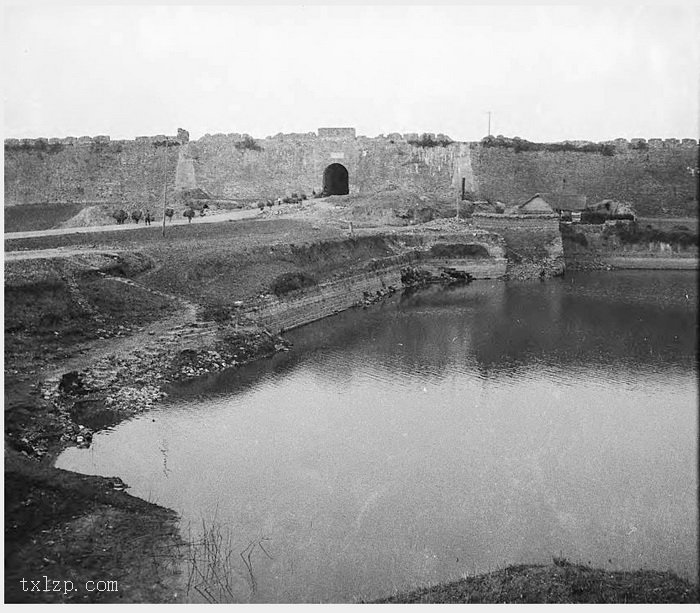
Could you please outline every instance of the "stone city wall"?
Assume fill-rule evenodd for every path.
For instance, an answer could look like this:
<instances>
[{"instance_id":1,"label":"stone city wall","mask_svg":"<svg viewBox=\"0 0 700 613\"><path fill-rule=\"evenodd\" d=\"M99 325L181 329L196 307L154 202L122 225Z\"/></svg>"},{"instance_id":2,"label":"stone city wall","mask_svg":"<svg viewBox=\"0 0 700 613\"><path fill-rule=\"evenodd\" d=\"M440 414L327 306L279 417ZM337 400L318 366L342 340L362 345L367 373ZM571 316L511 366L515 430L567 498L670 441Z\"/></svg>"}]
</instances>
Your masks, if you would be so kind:
<instances>
[{"instance_id":1,"label":"stone city wall","mask_svg":"<svg viewBox=\"0 0 700 613\"><path fill-rule=\"evenodd\" d=\"M582 193L590 204L606 198L632 202L641 216L697 217L697 143L692 139L611 140L604 146L581 142L539 146L553 150L517 150L513 147L453 142L446 135L391 134L374 138L355 137L353 128L321 128L318 133L283 134L256 140L245 134L214 134L190 142L186 130L168 139L174 146L168 147L165 174L162 167L162 149L156 145L167 137L140 137L133 141L111 141L107 136L54 139L6 139L5 144L5 205L59 202L114 203L151 206L161 201L165 181L169 202L176 191L199 188L215 199L265 199L322 190L324 170L332 163L342 164L348 171L350 194L361 194L399 187L429 197L457 199L464 183L467 194L477 199L499 200L507 204L519 204L535 193ZM426 142L440 143L435 146L420 146L415 143Z\"/></svg>"},{"instance_id":2,"label":"stone city wall","mask_svg":"<svg viewBox=\"0 0 700 613\"><path fill-rule=\"evenodd\" d=\"M111 141L107 136L55 139L5 140L5 205L40 203L67 203L157 206L162 202L164 185L172 202L180 142L175 138L161 135L154 137L144 137L131 141Z\"/></svg>"},{"instance_id":3,"label":"stone city wall","mask_svg":"<svg viewBox=\"0 0 700 613\"><path fill-rule=\"evenodd\" d=\"M348 170L350 194L368 193L391 188L399 188L420 193L453 196L459 190L459 181L454 168L465 168L464 174L470 176L469 147L459 146L424 148L411 145L402 138L398 140L386 138L338 138L317 136L313 134L281 135L255 141L256 147L244 146L240 135L221 135L207 136L189 144L184 153L190 158L196 186L203 189L215 198L277 198L294 193L310 195L322 191L324 171L331 164L341 164Z\"/></svg>"},{"instance_id":4,"label":"stone city wall","mask_svg":"<svg viewBox=\"0 0 700 613\"><path fill-rule=\"evenodd\" d=\"M477 146L472 153L472 166L477 185L478 198L496 200L511 204L521 203L536 193L561 193L585 195L589 204L608 199L630 202L641 216L676 217L696 217L698 213L697 186L698 151L694 139L685 139L680 143L651 139L646 149L632 148L632 143L615 141L610 155L593 152L565 151L516 151L511 148Z\"/></svg>"}]
</instances>

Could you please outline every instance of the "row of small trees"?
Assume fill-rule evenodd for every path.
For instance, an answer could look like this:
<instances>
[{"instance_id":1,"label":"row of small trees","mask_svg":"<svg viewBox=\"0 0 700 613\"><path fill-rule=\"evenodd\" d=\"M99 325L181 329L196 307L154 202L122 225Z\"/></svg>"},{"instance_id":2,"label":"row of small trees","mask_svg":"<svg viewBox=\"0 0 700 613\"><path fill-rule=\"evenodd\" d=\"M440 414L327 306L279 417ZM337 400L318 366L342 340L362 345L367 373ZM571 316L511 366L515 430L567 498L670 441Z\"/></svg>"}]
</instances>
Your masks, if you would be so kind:
<instances>
[{"instance_id":1,"label":"row of small trees","mask_svg":"<svg viewBox=\"0 0 700 613\"><path fill-rule=\"evenodd\" d=\"M155 219L148 209L144 210L138 209L134 210L129 214L124 209L120 209L113 212L112 216L117 222L117 224L121 225L130 218L137 225L142 218L148 226ZM174 209L168 207L165 211L165 216L171 221L174 214Z\"/></svg>"},{"instance_id":2,"label":"row of small trees","mask_svg":"<svg viewBox=\"0 0 700 613\"><path fill-rule=\"evenodd\" d=\"M266 206L271 209L275 204L279 205L284 204L294 204L299 203L307 199L307 195L304 193L299 194L297 193L292 193L290 197L278 198L275 200L269 199L264 202L260 200L257 204L258 207L262 212Z\"/></svg>"}]
</instances>

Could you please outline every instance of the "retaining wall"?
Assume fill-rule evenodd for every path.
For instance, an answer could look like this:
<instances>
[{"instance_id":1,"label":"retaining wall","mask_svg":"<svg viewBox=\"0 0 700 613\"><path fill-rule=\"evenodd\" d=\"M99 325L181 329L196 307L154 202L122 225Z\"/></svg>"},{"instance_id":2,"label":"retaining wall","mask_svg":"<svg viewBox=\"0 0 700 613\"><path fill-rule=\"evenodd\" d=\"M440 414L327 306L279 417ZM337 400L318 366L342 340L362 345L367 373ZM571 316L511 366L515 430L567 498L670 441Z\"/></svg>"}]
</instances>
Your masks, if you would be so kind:
<instances>
[{"instance_id":1,"label":"retaining wall","mask_svg":"<svg viewBox=\"0 0 700 613\"><path fill-rule=\"evenodd\" d=\"M513 278L531 278L539 276L555 276L563 273L565 268L564 252L558 217L549 215L544 216L536 215L521 216L511 215L495 215L474 214L473 219L475 226L499 234L505 240L508 258L508 277Z\"/></svg>"},{"instance_id":2,"label":"retaining wall","mask_svg":"<svg viewBox=\"0 0 700 613\"><path fill-rule=\"evenodd\" d=\"M563 232L563 243L566 266L571 269L593 269L614 267L623 268L684 269L697 267L698 253L698 243L687 245L677 243L657 241L633 244L622 242L612 229L603 224L569 224Z\"/></svg>"},{"instance_id":3,"label":"retaining wall","mask_svg":"<svg viewBox=\"0 0 700 613\"><path fill-rule=\"evenodd\" d=\"M247 314L270 329L276 331L294 328L331 315L357 305L364 300L366 294L374 296L385 292L392 288L396 290L403 288L401 280L401 270L404 266L411 265L429 272L435 276L439 276L441 269L447 267L470 273L474 278L500 278L506 273L506 262L505 258L479 259L442 259L426 258L424 254L417 253L388 259L389 265L382 268L376 263L377 270L354 275L331 281L303 290L298 290L282 298L270 295L252 311Z\"/></svg>"}]
</instances>

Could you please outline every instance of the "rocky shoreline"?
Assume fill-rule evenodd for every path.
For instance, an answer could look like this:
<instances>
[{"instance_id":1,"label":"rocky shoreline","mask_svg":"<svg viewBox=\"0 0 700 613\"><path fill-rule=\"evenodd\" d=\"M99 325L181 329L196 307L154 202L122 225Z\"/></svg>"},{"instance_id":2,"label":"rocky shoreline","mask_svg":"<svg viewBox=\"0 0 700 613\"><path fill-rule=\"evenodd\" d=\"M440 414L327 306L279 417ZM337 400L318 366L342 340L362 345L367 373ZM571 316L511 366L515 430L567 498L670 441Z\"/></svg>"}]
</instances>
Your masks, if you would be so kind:
<instances>
[{"instance_id":1,"label":"rocky shoreline","mask_svg":"<svg viewBox=\"0 0 700 613\"><path fill-rule=\"evenodd\" d=\"M67 446L89 447L94 432L115 425L133 415L147 411L167 395L165 388L169 383L191 379L241 365L288 349L289 341L256 327L241 329L231 325L217 327L212 338L203 338L211 335L211 324L194 323L163 338L159 338L127 355L109 354L82 370L72 370L58 377L47 379L42 386L42 397L53 405L53 412L61 416L64 429L60 438L61 446L53 451L54 456ZM46 442L39 440L33 445L26 441L31 448L29 455L42 456L48 451ZM193 337L204 341L199 348L183 347L181 338L186 335L191 346Z\"/></svg>"}]
</instances>

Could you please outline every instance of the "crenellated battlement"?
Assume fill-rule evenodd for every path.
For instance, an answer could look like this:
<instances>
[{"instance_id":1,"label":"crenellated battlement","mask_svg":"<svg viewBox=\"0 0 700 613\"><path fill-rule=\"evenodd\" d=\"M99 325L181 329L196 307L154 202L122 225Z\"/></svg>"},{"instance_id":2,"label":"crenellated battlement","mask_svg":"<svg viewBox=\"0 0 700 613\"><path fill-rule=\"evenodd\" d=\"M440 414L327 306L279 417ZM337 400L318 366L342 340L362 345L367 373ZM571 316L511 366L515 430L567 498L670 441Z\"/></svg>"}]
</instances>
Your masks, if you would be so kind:
<instances>
[{"instance_id":1,"label":"crenellated battlement","mask_svg":"<svg viewBox=\"0 0 700 613\"><path fill-rule=\"evenodd\" d=\"M616 152L639 151L646 151L650 149L692 149L698 146L697 140L690 138L679 139L673 138L662 139L658 138L651 138L647 140L643 138L634 138L630 140L621 138L597 142L585 140L568 140L544 143L528 141L519 137L506 137L502 135L486 137L480 141L481 145L488 147L497 147L512 148L519 152L524 151L575 151L587 153L603 153L610 156Z\"/></svg>"},{"instance_id":2,"label":"crenellated battlement","mask_svg":"<svg viewBox=\"0 0 700 613\"><path fill-rule=\"evenodd\" d=\"M189 140L189 133L179 128L177 136L170 136L161 134L153 136L138 136L131 140L113 140L107 135L49 138L43 137L28 139L7 138L3 141L6 148L45 149L49 146L86 146L96 144L120 143L159 144L166 142L170 144L186 144ZM278 133L273 136L266 136L263 140L294 141L304 141L320 139L358 139L409 143L426 139L442 143L466 144L461 141L454 141L447 135L440 133L397 133L381 134L375 137L357 136L354 128L319 128L318 132L294 133ZM693 138L648 138L636 138L628 139L618 138L606 141L568 140L545 143L532 143L546 147L558 147L584 151L607 145L613 147L618 151L655 149L696 148L699 142ZM207 133L198 140L203 142L222 141L241 141L254 138L246 133ZM484 138L480 143L491 143L497 146L509 146L519 143L531 142L517 137L512 138L499 135Z\"/></svg>"},{"instance_id":3,"label":"crenellated battlement","mask_svg":"<svg viewBox=\"0 0 700 613\"><path fill-rule=\"evenodd\" d=\"M4 145L6 149L28 149L45 150L51 146L74 146L81 147L90 146L95 144L100 145L118 144L123 145L130 143L147 144L162 144L166 142L173 145L186 143L189 136L186 131L182 131L176 136L159 135L151 136L139 136L132 140L113 140L107 135L85 136L76 137L72 136L47 138L43 137L32 139L24 139L8 138L4 140Z\"/></svg>"}]
</instances>

